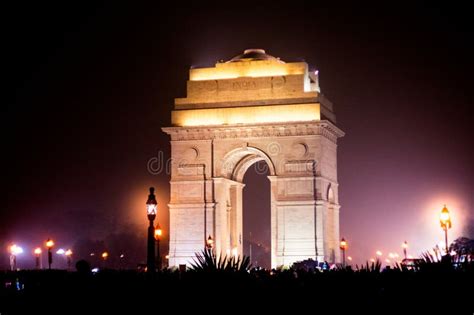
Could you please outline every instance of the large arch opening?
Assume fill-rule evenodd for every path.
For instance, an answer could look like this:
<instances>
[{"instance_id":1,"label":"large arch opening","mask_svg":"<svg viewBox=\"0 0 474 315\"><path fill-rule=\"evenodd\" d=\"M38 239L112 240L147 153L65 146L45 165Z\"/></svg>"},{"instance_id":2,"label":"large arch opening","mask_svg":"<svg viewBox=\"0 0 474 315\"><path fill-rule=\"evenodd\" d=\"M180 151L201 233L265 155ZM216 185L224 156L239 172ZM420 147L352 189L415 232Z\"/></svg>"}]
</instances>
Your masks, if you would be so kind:
<instances>
[{"instance_id":1,"label":"large arch opening","mask_svg":"<svg viewBox=\"0 0 474 315\"><path fill-rule=\"evenodd\" d=\"M243 190L243 254L250 257L253 266L259 266L267 269L271 268L271 191L270 193L271 185L267 176L270 175L268 164L264 160L260 160L250 166L243 175L243 182L246 186Z\"/></svg>"}]
</instances>

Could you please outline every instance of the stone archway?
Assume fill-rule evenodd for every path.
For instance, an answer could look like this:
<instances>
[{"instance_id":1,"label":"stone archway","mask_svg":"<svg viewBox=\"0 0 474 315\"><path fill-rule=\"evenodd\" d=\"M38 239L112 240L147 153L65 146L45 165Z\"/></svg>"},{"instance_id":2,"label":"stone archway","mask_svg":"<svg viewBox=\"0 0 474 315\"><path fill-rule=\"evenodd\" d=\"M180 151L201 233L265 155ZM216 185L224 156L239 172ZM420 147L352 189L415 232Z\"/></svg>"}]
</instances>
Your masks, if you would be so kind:
<instances>
[{"instance_id":1,"label":"stone archway","mask_svg":"<svg viewBox=\"0 0 474 315\"><path fill-rule=\"evenodd\" d=\"M243 183L243 178L248 168L260 161L264 161L268 165L269 174L268 178L271 179L276 175L276 171L274 163L268 154L256 147L248 146L245 143L244 146L233 149L223 156L218 172L220 176L216 178L214 186L216 193L215 197L217 214L216 221L217 225L215 236L216 251L228 254L236 253L243 254L243 190L245 186ZM276 244L276 229L272 220L271 235L271 243ZM273 208L274 202L273 194L271 194L271 208ZM272 246L272 258L274 254Z\"/></svg>"},{"instance_id":2,"label":"stone archway","mask_svg":"<svg viewBox=\"0 0 474 315\"><path fill-rule=\"evenodd\" d=\"M218 63L215 68L191 69L188 84L188 98L176 99L172 119L173 127L162 128L171 138L171 153L170 244L169 265L189 264L195 254L204 248L206 238L211 235L215 242L215 249L218 254L242 254L242 204L243 176L249 167L259 161L265 161L269 167L271 194L271 267L286 265L309 258L320 261L338 261L339 215L336 151L337 138L345 134L334 125L332 105L320 96L317 76L308 72L306 63L286 63L259 51L246 53L226 63Z\"/></svg>"}]
</instances>

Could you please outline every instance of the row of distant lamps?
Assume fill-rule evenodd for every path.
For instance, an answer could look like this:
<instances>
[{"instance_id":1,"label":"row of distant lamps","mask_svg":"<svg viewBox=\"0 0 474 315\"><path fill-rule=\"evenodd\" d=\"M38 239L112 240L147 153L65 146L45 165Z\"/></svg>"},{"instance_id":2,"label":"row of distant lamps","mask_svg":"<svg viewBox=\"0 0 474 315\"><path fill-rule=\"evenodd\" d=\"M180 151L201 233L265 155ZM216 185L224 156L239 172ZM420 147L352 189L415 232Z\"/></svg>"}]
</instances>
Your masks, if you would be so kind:
<instances>
[{"instance_id":1,"label":"row of distant lamps","mask_svg":"<svg viewBox=\"0 0 474 315\"><path fill-rule=\"evenodd\" d=\"M12 271L17 269L16 257L24 252L22 247L14 244L9 247L10 255L10 267ZM54 240L49 239L44 243L48 251L48 269L50 269L53 262L52 248L54 247ZM65 249L58 249L57 254L61 255L65 255L67 259L68 268L70 268L72 260L72 255L73 253L71 249L63 250ZM35 256L35 264L37 269L41 269L41 257L42 251L41 247L36 247L33 252Z\"/></svg>"},{"instance_id":2,"label":"row of distant lamps","mask_svg":"<svg viewBox=\"0 0 474 315\"><path fill-rule=\"evenodd\" d=\"M16 260L16 256L23 253L24 251L22 247L14 244L9 247L10 259L10 267L12 271L16 270L17 268ZM52 249L54 246L54 240L48 239L45 244L48 251L48 269L52 269L51 268L53 261ZM65 250L61 248L56 251L56 254L60 255L64 255L67 259L67 264L68 268L71 268L73 251L70 249ZM38 247L33 250L35 257L35 263L36 269L42 269L42 265L41 256L43 251L41 247ZM108 258L109 254L106 250L100 255L104 261ZM122 259L123 255L120 256Z\"/></svg>"},{"instance_id":3,"label":"row of distant lamps","mask_svg":"<svg viewBox=\"0 0 474 315\"><path fill-rule=\"evenodd\" d=\"M448 238L448 231L452 226L451 218L449 211L445 204L442 210L439 217L440 221L440 225L444 232L445 236L445 245L446 255L449 255ZM340 249L342 253L343 259L342 263L344 267L346 265L346 261L345 254L348 247L348 243L343 237L340 242ZM408 258L407 254L408 244L406 240L402 245L405 260ZM396 254L389 253L389 258L396 258ZM376 256L382 256L382 251L376 251ZM370 260L373 262L376 260L372 259ZM353 259L349 256L349 260Z\"/></svg>"},{"instance_id":4,"label":"row of distant lamps","mask_svg":"<svg viewBox=\"0 0 474 315\"><path fill-rule=\"evenodd\" d=\"M147 271L151 273L156 270L156 263L158 264L158 268L161 269L160 242L162 234L162 230L158 222L156 229L153 222L156 217L157 207L157 202L154 193L154 188L150 187L149 191L150 191L146 204L147 208L147 216L149 221L147 247ZM452 226L449 211L445 205L440 214L440 223L442 228L445 232L445 242L447 254L449 254L448 243L448 231ZM15 244L10 247L10 264L12 270L16 270L16 255L23 253L23 249ZM52 256L52 249L54 246L54 240L48 239L45 244L48 250L48 269L50 269L53 261ZM340 242L340 248L343 258L343 266L346 266L346 251L348 248L348 243L343 237ZM41 262L40 257L43 250L39 247L34 250L36 261L36 268L41 268ZM73 254L71 249L66 250L60 249L57 254L65 255L68 260L68 267L70 267L72 254ZM214 241L210 234L205 243L205 247L208 249L213 249ZM406 260L407 254L408 243L405 241L402 246ZM108 252L104 252L101 257L105 260L108 256ZM377 255L382 256L381 252L377 250ZM156 245L156 252L157 256L155 256L155 243ZM353 260L349 255L348 260Z\"/></svg>"},{"instance_id":5,"label":"row of distant lamps","mask_svg":"<svg viewBox=\"0 0 474 315\"><path fill-rule=\"evenodd\" d=\"M150 187L150 193L146 203L147 207L147 214L149 221L148 235L147 268L148 272L154 272L155 268L154 241L157 241L157 252L159 258L159 240L162 234L162 231L158 223L158 228L155 229L153 222L156 217L157 203L154 193L155 188ZM445 204L440 214L440 224L445 233L445 238L446 254L449 255L448 242L448 231L452 226L450 214ZM343 237L340 242L340 248L343 258L342 263L345 268L346 265L346 251L348 248L348 243ZM211 235L209 235L205 242L205 247L210 250L212 250L214 245L214 241ZM407 259L407 254L408 244L406 240L402 245L405 259ZM378 251L375 253L379 256L382 256L382 252ZM349 255L348 260L352 262L352 258ZM394 253L392 257L389 253L390 258L395 258Z\"/></svg>"},{"instance_id":6,"label":"row of distant lamps","mask_svg":"<svg viewBox=\"0 0 474 315\"><path fill-rule=\"evenodd\" d=\"M146 202L147 214L149 221L147 248L147 272L154 272L157 264L159 269L161 269L160 240L163 232L159 224L155 227L153 222L156 217L157 207L157 202L154 193L154 187L149 188L150 193ZM17 269L16 266L16 255L23 253L23 248L15 244L14 244L9 247L10 255L10 266L12 271ZM46 247L48 250L48 269L50 269L53 261L52 253L52 249L54 246L54 241L49 238L46 242ZM42 249L39 247L34 250L36 261L36 268L41 269L41 259ZM65 250L59 249L56 254L66 255L68 262L68 269L71 264L72 249ZM107 252L102 253L102 257L105 261L108 256ZM157 255L155 258L155 243L156 245L156 251Z\"/></svg>"}]
</instances>

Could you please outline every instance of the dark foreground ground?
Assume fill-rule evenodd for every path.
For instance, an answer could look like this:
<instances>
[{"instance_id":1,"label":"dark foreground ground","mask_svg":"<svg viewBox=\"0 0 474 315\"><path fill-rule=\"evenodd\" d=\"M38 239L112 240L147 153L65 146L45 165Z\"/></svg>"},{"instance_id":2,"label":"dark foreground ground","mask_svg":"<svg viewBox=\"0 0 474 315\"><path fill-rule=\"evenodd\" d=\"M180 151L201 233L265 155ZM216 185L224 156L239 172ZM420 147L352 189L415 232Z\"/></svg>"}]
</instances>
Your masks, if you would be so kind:
<instances>
[{"instance_id":1,"label":"dark foreground ground","mask_svg":"<svg viewBox=\"0 0 474 315\"><path fill-rule=\"evenodd\" d=\"M0 272L0 314L181 314L184 310L196 313L216 313L265 314L276 311L292 314L357 314L425 314L434 312L448 314L474 314L474 269L472 264L462 269L450 269L436 268L420 271L387 270L383 271L374 270L296 271L290 270L274 272L263 271L237 272L214 271L210 272L181 272L162 271L151 277L143 272L106 270L93 274L88 272L70 272L59 270Z\"/></svg>"}]
</instances>

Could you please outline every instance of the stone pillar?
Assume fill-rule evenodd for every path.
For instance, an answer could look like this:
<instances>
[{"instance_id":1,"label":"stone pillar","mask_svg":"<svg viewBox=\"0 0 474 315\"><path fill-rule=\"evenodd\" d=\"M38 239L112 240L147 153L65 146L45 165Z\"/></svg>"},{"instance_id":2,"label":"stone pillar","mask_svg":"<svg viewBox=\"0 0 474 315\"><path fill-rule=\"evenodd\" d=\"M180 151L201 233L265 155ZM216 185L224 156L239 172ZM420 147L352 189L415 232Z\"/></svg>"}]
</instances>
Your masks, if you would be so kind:
<instances>
[{"instance_id":1,"label":"stone pillar","mask_svg":"<svg viewBox=\"0 0 474 315\"><path fill-rule=\"evenodd\" d=\"M188 264L194 258L196 254L204 249L204 235L205 203L199 204L170 204L170 223L173 228L170 232L170 242L169 265L172 266L177 266L181 264Z\"/></svg>"},{"instance_id":2,"label":"stone pillar","mask_svg":"<svg viewBox=\"0 0 474 315\"><path fill-rule=\"evenodd\" d=\"M188 264L193 261L195 255L203 250L205 246L205 241L208 235L214 236L215 208L215 204L212 200L212 181L204 178L204 165L184 165L177 168L175 179L170 180L171 199L169 204L170 218L170 231L169 266L177 266L181 264Z\"/></svg>"},{"instance_id":3,"label":"stone pillar","mask_svg":"<svg viewBox=\"0 0 474 315\"><path fill-rule=\"evenodd\" d=\"M243 232L242 207L242 197L243 189L245 185L239 182L223 178L213 178L214 183L216 206L216 210L215 225L216 229L215 238L215 247L217 255L221 255L232 254L233 249L236 248L238 255L242 255L243 246L243 241L242 237Z\"/></svg>"},{"instance_id":4,"label":"stone pillar","mask_svg":"<svg viewBox=\"0 0 474 315\"><path fill-rule=\"evenodd\" d=\"M308 176L290 177L286 176L269 176L272 188L272 269L282 265L289 266L295 262L311 258L317 260L317 246L316 237L317 219L316 215L317 207L314 192L314 176Z\"/></svg>"}]
</instances>

